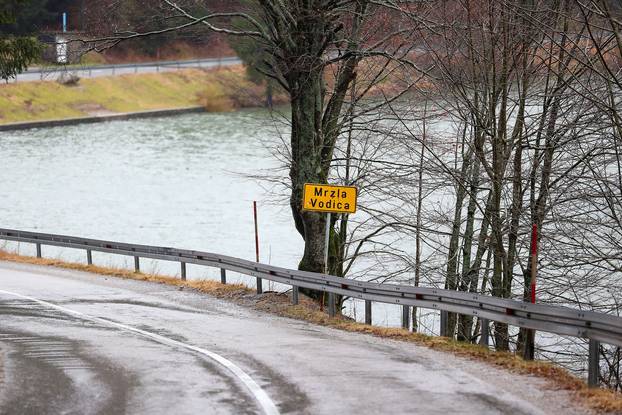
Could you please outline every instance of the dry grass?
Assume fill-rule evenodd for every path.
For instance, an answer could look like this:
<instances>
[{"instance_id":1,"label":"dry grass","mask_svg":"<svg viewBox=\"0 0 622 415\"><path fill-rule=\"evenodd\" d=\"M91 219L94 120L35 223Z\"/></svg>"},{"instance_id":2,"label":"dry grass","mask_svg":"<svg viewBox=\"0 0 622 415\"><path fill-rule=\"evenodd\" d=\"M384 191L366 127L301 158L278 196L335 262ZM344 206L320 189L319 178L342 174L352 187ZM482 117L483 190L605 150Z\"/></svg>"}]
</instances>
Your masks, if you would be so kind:
<instances>
[{"instance_id":1,"label":"dry grass","mask_svg":"<svg viewBox=\"0 0 622 415\"><path fill-rule=\"evenodd\" d=\"M622 414L622 396L609 390L588 388L585 382L565 370L550 363L539 361L526 361L512 353L493 351L487 348L442 337L429 336L418 333L412 333L403 329L371 326L356 322L343 316L331 318L312 300L301 295L299 305L290 305L290 295L272 292L266 293L259 297L253 295L254 291L241 284L230 284L224 285L219 282L210 280L194 280L184 281L168 276L138 273L129 270L66 262L55 259L43 259L18 255L0 250L0 260L56 267L89 272L109 276L191 288L218 298L227 299L248 304L247 299L254 298L252 304L256 309L285 317L291 318L350 332L361 333L394 340L413 343L459 356L479 361L517 373L536 376L548 380L552 388L571 392L579 402L599 412Z\"/></svg>"},{"instance_id":2,"label":"dry grass","mask_svg":"<svg viewBox=\"0 0 622 415\"><path fill-rule=\"evenodd\" d=\"M241 66L210 70L188 69L171 72L121 75L117 76L80 79L77 85L71 86L62 85L54 81L25 82L0 85L0 124L89 116L95 113L121 113L151 110L188 107L204 105L208 111L229 111L235 108L262 105L263 87L246 80L245 69ZM282 102L284 97L280 96L277 101Z\"/></svg>"},{"instance_id":3,"label":"dry grass","mask_svg":"<svg viewBox=\"0 0 622 415\"><path fill-rule=\"evenodd\" d=\"M13 262L55 267L86 272L113 277L158 283L182 287L186 287L221 298L234 298L241 295L245 295L253 292L247 287L240 284L230 284L224 285L219 282L210 280L194 280L184 281L173 277L155 274L148 274L140 272L134 272L126 269L103 267L92 265L65 262L57 259L51 259L22 256L4 251L0 251L0 260Z\"/></svg>"},{"instance_id":4,"label":"dry grass","mask_svg":"<svg viewBox=\"0 0 622 415\"><path fill-rule=\"evenodd\" d=\"M226 112L234 110L234 104L231 98L227 94L222 85L216 84L210 84L197 94L199 103L202 106L209 112Z\"/></svg>"}]
</instances>

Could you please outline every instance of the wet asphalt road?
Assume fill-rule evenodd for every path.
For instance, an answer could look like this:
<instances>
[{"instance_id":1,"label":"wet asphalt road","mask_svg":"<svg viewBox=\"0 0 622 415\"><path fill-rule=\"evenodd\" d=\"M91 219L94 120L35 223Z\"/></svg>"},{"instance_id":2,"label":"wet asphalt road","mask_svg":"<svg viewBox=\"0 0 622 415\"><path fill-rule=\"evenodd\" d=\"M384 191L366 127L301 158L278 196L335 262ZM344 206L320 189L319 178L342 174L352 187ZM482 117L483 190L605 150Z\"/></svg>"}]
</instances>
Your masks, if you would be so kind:
<instances>
[{"instance_id":1,"label":"wet asphalt road","mask_svg":"<svg viewBox=\"0 0 622 415\"><path fill-rule=\"evenodd\" d=\"M586 413L570 404L563 392L548 390L541 381L505 373L497 369L412 345L343 332L277 317L189 291L158 284L123 280L58 269L0 262L0 414L252 414L270 412L270 404L279 413L327 414L544 414L562 410L565 414ZM236 373L218 358L225 359L241 371ZM269 402L261 401L262 394Z\"/></svg>"}]
</instances>

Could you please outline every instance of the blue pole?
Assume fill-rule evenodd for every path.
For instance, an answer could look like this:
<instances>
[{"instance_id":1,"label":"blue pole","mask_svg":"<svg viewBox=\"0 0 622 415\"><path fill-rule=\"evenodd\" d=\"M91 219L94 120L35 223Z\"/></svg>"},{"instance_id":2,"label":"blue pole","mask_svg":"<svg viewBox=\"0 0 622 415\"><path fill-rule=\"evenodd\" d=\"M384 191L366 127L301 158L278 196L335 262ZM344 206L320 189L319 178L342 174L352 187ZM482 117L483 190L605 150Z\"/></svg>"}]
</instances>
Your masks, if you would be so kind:
<instances>
[{"instance_id":1,"label":"blue pole","mask_svg":"<svg viewBox=\"0 0 622 415\"><path fill-rule=\"evenodd\" d=\"M67 13L65 12L63 12L62 16L63 32L64 34L67 30Z\"/></svg>"}]
</instances>

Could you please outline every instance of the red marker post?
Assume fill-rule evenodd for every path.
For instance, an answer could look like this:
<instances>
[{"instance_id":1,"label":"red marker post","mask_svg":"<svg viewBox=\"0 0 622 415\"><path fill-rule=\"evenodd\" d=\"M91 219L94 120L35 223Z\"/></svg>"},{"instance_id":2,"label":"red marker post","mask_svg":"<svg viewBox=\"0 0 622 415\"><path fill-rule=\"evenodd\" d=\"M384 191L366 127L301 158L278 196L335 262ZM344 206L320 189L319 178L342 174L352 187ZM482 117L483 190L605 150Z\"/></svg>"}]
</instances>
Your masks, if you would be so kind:
<instances>
[{"instance_id":1,"label":"red marker post","mask_svg":"<svg viewBox=\"0 0 622 415\"><path fill-rule=\"evenodd\" d=\"M254 224L255 230L255 240L256 262L259 263L259 244L258 227L257 206L257 202L253 201ZM256 278L257 294L262 294L263 290L262 289L262 278Z\"/></svg>"},{"instance_id":2,"label":"red marker post","mask_svg":"<svg viewBox=\"0 0 622 415\"><path fill-rule=\"evenodd\" d=\"M535 223L532 225L531 246L530 252L531 256L531 265L530 296L531 303L536 304L537 272L537 262L538 240L538 227ZM529 328L526 333L524 352L523 356L525 360L533 360L535 356L535 330Z\"/></svg>"}]
</instances>

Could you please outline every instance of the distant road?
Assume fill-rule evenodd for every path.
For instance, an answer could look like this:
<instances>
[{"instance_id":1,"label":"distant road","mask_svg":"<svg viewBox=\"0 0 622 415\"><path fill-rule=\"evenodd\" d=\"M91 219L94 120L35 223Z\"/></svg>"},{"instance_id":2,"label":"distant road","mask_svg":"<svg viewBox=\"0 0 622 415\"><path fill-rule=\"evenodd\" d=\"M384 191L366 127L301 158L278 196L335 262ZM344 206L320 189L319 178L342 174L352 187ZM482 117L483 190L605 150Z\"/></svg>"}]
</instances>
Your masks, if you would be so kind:
<instances>
[{"instance_id":1,"label":"distant road","mask_svg":"<svg viewBox=\"0 0 622 415\"><path fill-rule=\"evenodd\" d=\"M82 65L62 67L55 66L36 68L32 68L14 78L10 83L46 80L56 80L63 72L67 72L75 74L82 78L109 76L138 73L151 73L163 71L172 71L189 68L216 68L222 66L229 66L241 64L242 62L238 57L225 57L221 58L217 58L154 62L127 64L103 65Z\"/></svg>"},{"instance_id":2,"label":"distant road","mask_svg":"<svg viewBox=\"0 0 622 415\"><path fill-rule=\"evenodd\" d=\"M335 330L260 312L177 287L101 276L52 268L0 262L0 413L16 415L49 413L112 414L358 414L442 414L583 414L585 410L574 405L568 392L548 388L546 381L514 374L486 365L415 345Z\"/></svg>"}]
</instances>

